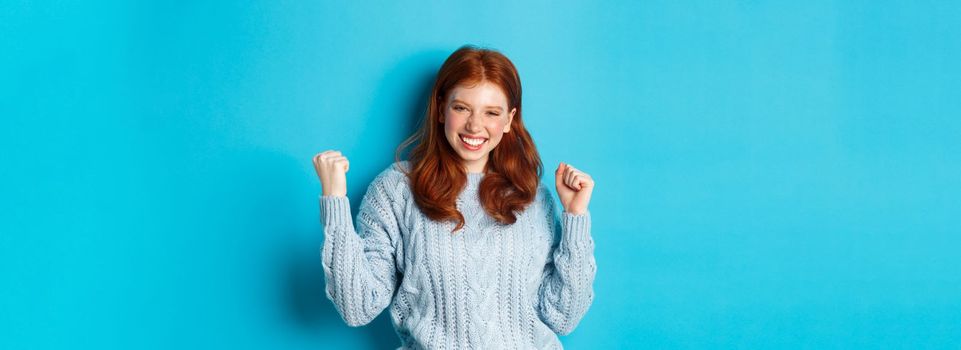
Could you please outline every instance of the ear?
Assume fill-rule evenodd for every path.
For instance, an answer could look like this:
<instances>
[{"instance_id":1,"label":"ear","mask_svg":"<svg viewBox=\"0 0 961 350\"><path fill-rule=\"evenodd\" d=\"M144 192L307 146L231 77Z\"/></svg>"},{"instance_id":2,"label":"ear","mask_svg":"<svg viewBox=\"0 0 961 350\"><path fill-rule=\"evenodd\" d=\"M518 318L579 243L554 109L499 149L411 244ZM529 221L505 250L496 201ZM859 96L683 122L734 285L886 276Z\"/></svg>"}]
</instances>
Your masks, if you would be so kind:
<instances>
[{"instance_id":1,"label":"ear","mask_svg":"<svg viewBox=\"0 0 961 350\"><path fill-rule=\"evenodd\" d=\"M513 118L516 112L516 108L513 108L509 114L509 116L508 123L506 124L503 132L507 134L510 130L510 126L512 125Z\"/></svg>"}]
</instances>

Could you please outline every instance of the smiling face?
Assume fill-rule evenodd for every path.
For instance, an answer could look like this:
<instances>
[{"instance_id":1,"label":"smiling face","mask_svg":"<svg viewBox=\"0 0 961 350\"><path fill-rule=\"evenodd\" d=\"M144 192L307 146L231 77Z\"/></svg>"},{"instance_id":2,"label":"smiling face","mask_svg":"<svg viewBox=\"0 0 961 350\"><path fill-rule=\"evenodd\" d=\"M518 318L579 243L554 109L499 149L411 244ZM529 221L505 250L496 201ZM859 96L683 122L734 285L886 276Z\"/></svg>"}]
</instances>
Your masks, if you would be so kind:
<instances>
[{"instance_id":1,"label":"smiling face","mask_svg":"<svg viewBox=\"0 0 961 350\"><path fill-rule=\"evenodd\" d=\"M459 85L450 91L444 104L441 121L444 125L445 135L450 145L460 157L468 172L475 173L482 173L489 158L489 154L500 142L504 134L509 132L516 108L507 111L508 101L500 87L487 81L469 86Z\"/></svg>"}]
</instances>

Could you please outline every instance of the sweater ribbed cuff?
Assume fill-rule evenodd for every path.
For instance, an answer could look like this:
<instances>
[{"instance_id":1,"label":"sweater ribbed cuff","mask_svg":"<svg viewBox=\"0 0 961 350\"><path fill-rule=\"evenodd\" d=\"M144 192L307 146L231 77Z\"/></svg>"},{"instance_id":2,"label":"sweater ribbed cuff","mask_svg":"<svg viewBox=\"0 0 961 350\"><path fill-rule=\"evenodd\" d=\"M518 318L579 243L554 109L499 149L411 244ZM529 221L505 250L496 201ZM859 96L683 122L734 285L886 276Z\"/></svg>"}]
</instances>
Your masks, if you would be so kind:
<instances>
[{"instance_id":1,"label":"sweater ribbed cuff","mask_svg":"<svg viewBox=\"0 0 961 350\"><path fill-rule=\"evenodd\" d=\"M580 214L573 214L566 212L563 213L563 235L561 239L567 242L567 244L580 245L590 242L591 220L590 211Z\"/></svg>"},{"instance_id":2,"label":"sweater ribbed cuff","mask_svg":"<svg viewBox=\"0 0 961 350\"><path fill-rule=\"evenodd\" d=\"M322 222L325 228L330 227L345 227L352 228L353 223L352 223L349 199L345 196L326 196L320 195L320 206Z\"/></svg>"}]
</instances>

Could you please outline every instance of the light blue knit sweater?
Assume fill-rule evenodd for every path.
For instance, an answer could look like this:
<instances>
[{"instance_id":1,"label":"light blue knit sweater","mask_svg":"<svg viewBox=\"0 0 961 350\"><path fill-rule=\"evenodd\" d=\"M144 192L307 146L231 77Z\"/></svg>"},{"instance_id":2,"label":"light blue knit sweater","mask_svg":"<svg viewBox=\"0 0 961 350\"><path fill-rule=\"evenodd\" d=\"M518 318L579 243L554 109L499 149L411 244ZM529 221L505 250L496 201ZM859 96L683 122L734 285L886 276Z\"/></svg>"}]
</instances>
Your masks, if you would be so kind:
<instances>
[{"instance_id":1,"label":"light blue knit sweater","mask_svg":"<svg viewBox=\"0 0 961 350\"><path fill-rule=\"evenodd\" d=\"M550 349L563 348L556 334L568 334L573 330L592 303L595 272L594 243L590 233L590 213L575 215L564 212L558 217L550 190L542 183L533 203L526 208L512 225L500 225L482 209L477 192L483 173L468 173L468 180L457 201L457 208L465 216L465 227L451 234L455 223L433 221L422 214L414 201L407 177L397 169L409 169L408 161L393 164L377 176L369 186L360 207L354 230L348 198L336 196L319 196L325 236L321 251L327 296L349 326L366 325L389 305L391 317L403 349Z\"/></svg>"}]
</instances>

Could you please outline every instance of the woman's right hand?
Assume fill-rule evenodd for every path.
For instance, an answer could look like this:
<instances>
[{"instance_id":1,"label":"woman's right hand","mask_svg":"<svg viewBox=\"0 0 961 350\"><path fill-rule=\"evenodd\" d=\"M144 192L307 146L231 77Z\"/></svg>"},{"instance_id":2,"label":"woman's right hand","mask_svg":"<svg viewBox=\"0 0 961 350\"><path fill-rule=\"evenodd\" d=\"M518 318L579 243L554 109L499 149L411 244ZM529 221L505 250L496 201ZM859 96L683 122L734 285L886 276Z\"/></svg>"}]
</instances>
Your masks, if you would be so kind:
<instances>
[{"instance_id":1,"label":"woman's right hand","mask_svg":"<svg viewBox=\"0 0 961 350\"><path fill-rule=\"evenodd\" d=\"M346 177L346 173L349 169L349 160L338 151L329 150L319 153L313 157L314 166L322 185L322 192L324 196L338 196L345 197L347 192Z\"/></svg>"}]
</instances>

